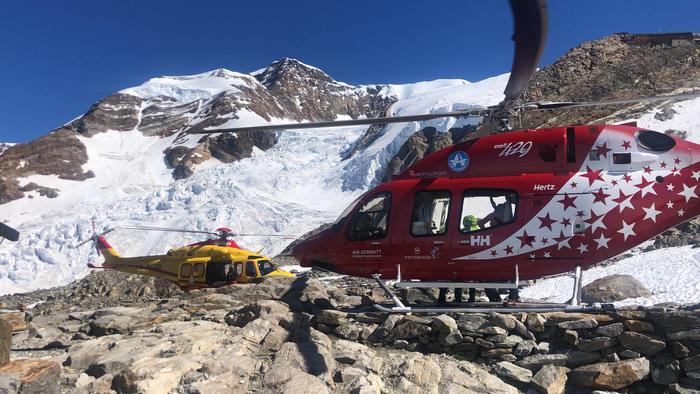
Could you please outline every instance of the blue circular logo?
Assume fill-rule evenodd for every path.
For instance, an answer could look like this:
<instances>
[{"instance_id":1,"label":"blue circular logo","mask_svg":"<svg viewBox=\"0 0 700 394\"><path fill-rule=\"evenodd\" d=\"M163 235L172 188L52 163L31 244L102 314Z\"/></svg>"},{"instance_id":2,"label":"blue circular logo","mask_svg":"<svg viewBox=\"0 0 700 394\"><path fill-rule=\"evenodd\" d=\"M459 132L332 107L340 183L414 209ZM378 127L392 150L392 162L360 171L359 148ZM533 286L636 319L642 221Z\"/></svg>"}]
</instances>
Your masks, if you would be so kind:
<instances>
[{"instance_id":1,"label":"blue circular logo","mask_svg":"<svg viewBox=\"0 0 700 394\"><path fill-rule=\"evenodd\" d=\"M469 157L466 152L462 151L453 151L449 156L448 161L448 165L451 170L455 172L462 172L468 168L470 162Z\"/></svg>"}]
</instances>

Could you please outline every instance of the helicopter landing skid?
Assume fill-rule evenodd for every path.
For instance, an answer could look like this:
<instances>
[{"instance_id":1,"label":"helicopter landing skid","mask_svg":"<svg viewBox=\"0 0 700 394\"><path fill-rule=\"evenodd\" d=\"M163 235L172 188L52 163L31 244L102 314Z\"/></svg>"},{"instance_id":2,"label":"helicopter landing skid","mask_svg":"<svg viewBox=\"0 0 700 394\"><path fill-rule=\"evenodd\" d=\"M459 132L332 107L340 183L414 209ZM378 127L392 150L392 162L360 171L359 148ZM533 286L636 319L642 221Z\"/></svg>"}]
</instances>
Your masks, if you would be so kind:
<instances>
[{"instance_id":1,"label":"helicopter landing skid","mask_svg":"<svg viewBox=\"0 0 700 394\"><path fill-rule=\"evenodd\" d=\"M565 303L529 302L517 303L510 305L494 302L480 302L454 303L450 306L436 305L405 305L400 299L386 284L377 273L372 276L393 302L393 306L374 304L375 308L381 312L394 313L474 313L503 312L508 313L531 312L601 313L614 311L615 307L611 304L599 304L585 305L581 303L581 268L577 267L573 274L574 280L573 293L571 299ZM465 283L445 282L419 282L413 281L405 282L400 280L395 283L395 287L402 288L412 287L419 288L517 288L519 284L517 268L515 282L509 283L481 283L469 282Z\"/></svg>"}]
</instances>

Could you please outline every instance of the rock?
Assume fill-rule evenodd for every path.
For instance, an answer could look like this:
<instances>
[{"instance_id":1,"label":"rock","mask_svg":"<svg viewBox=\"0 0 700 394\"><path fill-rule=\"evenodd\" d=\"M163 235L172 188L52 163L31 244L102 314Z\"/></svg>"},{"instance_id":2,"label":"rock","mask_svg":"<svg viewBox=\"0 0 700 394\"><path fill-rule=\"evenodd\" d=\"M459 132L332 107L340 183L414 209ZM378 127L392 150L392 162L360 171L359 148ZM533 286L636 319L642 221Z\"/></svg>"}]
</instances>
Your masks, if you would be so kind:
<instances>
[{"instance_id":1,"label":"rock","mask_svg":"<svg viewBox=\"0 0 700 394\"><path fill-rule=\"evenodd\" d=\"M396 325L396 324L403 318L399 315L392 314L387 316L386 320L378 326L376 330L372 333L372 337L378 340L382 339L389 335Z\"/></svg>"},{"instance_id":2,"label":"rock","mask_svg":"<svg viewBox=\"0 0 700 394\"><path fill-rule=\"evenodd\" d=\"M20 380L20 387L19 392L24 393L60 393L60 388L59 384L60 380L61 368L56 362L47 360L35 359L25 359L23 360L16 360L0 367L0 381L7 379L15 380L16 379Z\"/></svg>"},{"instance_id":3,"label":"rock","mask_svg":"<svg viewBox=\"0 0 700 394\"><path fill-rule=\"evenodd\" d=\"M408 390L421 388L427 391L433 391L437 388L442 375L441 367L434 358L419 355L404 359L399 368L401 375L406 381L403 385L399 383L399 389L408 389Z\"/></svg>"},{"instance_id":4,"label":"rock","mask_svg":"<svg viewBox=\"0 0 700 394\"><path fill-rule=\"evenodd\" d=\"M518 361L514 364L526 368L532 371L538 371L542 366L550 364L557 366L564 366L569 358L564 354L540 354L536 355L533 355L526 357Z\"/></svg>"},{"instance_id":5,"label":"rock","mask_svg":"<svg viewBox=\"0 0 700 394\"><path fill-rule=\"evenodd\" d=\"M0 374L0 393L7 394L12 394L19 393L21 388L21 381L19 375L7 374Z\"/></svg>"},{"instance_id":6,"label":"rock","mask_svg":"<svg viewBox=\"0 0 700 394\"><path fill-rule=\"evenodd\" d=\"M339 326L347 320L347 314L343 312L329 309L330 310L320 310L316 315L316 323L323 324L331 326Z\"/></svg>"},{"instance_id":7,"label":"rock","mask_svg":"<svg viewBox=\"0 0 700 394\"><path fill-rule=\"evenodd\" d=\"M548 354L550 351L550 344L547 342L541 342L537 344L537 349L539 353L544 354Z\"/></svg>"},{"instance_id":8,"label":"rock","mask_svg":"<svg viewBox=\"0 0 700 394\"><path fill-rule=\"evenodd\" d=\"M513 350L513 354L519 357L525 357L531 354L535 350L537 349L537 343L532 340L524 340L516 345Z\"/></svg>"},{"instance_id":9,"label":"rock","mask_svg":"<svg viewBox=\"0 0 700 394\"><path fill-rule=\"evenodd\" d=\"M641 354L637 352L630 350L627 349L622 351L619 354L620 357L629 359L630 358L637 358L641 357Z\"/></svg>"},{"instance_id":10,"label":"rock","mask_svg":"<svg viewBox=\"0 0 700 394\"><path fill-rule=\"evenodd\" d=\"M376 354L373 350L366 346L358 343L344 340L338 340L333 347L333 358L340 363L350 365L370 365Z\"/></svg>"},{"instance_id":11,"label":"rock","mask_svg":"<svg viewBox=\"0 0 700 394\"><path fill-rule=\"evenodd\" d=\"M690 349L687 346L680 342L671 342L671 349L673 353L678 359L682 359L687 357L690 353Z\"/></svg>"},{"instance_id":12,"label":"rock","mask_svg":"<svg viewBox=\"0 0 700 394\"><path fill-rule=\"evenodd\" d=\"M671 333L668 335L668 339L676 341L679 340L691 340L700 341L700 328L696 329Z\"/></svg>"},{"instance_id":13,"label":"rock","mask_svg":"<svg viewBox=\"0 0 700 394\"><path fill-rule=\"evenodd\" d=\"M482 328L478 330L478 332L487 335L507 335L508 331L507 330L500 327L492 326L488 326Z\"/></svg>"},{"instance_id":14,"label":"rock","mask_svg":"<svg viewBox=\"0 0 700 394\"><path fill-rule=\"evenodd\" d=\"M567 380L567 374L570 370L564 367L551 365L544 365L535 375L530 382L531 386L541 393L548 394L559 394L564 393L565 387Z\"/></svg>"},{"instance_id":15,"label":"rock","mask_svg":"<svg viewBox=\"0 0 700 394\"><path fill-rule=\"evenodd\" d=\"M511 350L507 348L495 348L493 349L487 350L483 350L481 353L482 357L489 358L502 357L500 356L511 354Z\"/></svg>"},{"instance_id":16,"label":"rock","mask_svg":"<svg viewBox=\"0 0 700 394\"><path fill-rule=\"evenodd\" d=\"M139 392L138 387L138 377L130 370L125 370L116 374L113 378L111 384L111 389L115 390L117 393L130 394L134 394Z\"/></svg>"},{"instance_id":17,"label":"rock","mask_svg":"<svg viewBox=\"0 0 700 394\"><path fill-rule=\"evenodd\" d=\"M286 342L280 348L275 355L273 362L271 366L271 371L266 374L264 380L266 384L276 387L280 387L299 376L303 372L319 378L327 382L332 381L332 372L335 368L335 360L331 355L329 351L316 343L312 342L306 342L298 343Z\"/></svg>"},{"instance_id":18,"label":"rock","mask_svg":"<svg viewBox=\"0 0 700 394\"><path fill-rule=\"evenodd\" d=\"M579 343L579 339L578 332L574 330L565 330L563 339L565 343L571 346L575 346Z\"/></svg>"},{"instance_id":19,"label":"rock","mask_svg":"<svg viewBox=\"0 0 700 394\"><path fill-rule=\"evenodd\" d=\"M340 338L348 340L356 341L359 339L363 329L364 328L356 324L350 323L345 323L334 328L333 333L335 334Z\"/></svg>"},{"instance_id":20,"label":"rock","mask_svg":"<svg viewBox=\"0 0 700 394\"><path fill-rule=\"evenodd\" d=\"M700 393L700 389L696 386L695 388L691 388L685 387L677 383L668 386L668 393L675 394L696 394Z\"/></svg>"},{"instance_id":21,"label":"rock","mask_svg":"<svg viewBox=\"0 0 700 394\"><path fill-rule=\"evenodd\" d=\"M129 316L121 315L105 315L97 318L89 323L89 329L88 334L97 337L116 334L129 334L135 327L135 319Z\"/></svg>"},{"instance_id":22,"label":"rock","mask_svg":"<svg viewBox=\"0 0 700 394\"><path fill-rule=\"evenodd\" d=\"M529 330L535 332L544 332L545 328L546 319L541 315L537 313L529 313L526 320L526 324Z\"/></svg>"},{"instance_id":23,"label":"rock","mask_svg":"<svg viewBox=\"0 0 700 394\"><path fill-rule=\"evenodd\" d=\"M322 380L308 373L302 372L301 371L294 374L295 375L281 387L281 392L291 394L299 394L314 393L325 394L329 393L327 386Z\"/></svg>"},{"instance_id":24,"label":"rock","mask_svg":"<svg viewBox=\"0 0 700 394\"><path fill-rule=\"evenodd\" d=\"M454 318L444 314L438 316L433 319L431 324L433 329L443 333L451 333L458 330L458 325Z\"/></svg>"},{"instance_id":25,"label":"rock","mask_svg":"<svg viewBox=\"0 0 700 394\"><path fill-rule=\"evenodd\" d=\"M468 331L475 332L479 330L487 321L484 317L477 315L467 314L463 314L457 322L458 328L462 331Z\"/></svg>"},{"instance_id":26,"label":"rock","mask_svg":"<svg viewBox=\"0 0 700 394\"><path fill-rule=\"evenodd\" d=\"M413 338L418 337L431 332L431 327L427 325L414 322L415 321L404 321L396 326L387 337L386 339L388 342L392 342L398 339L409 339Z\"/></svg>"},{"instance_id":27,"label":"rock","mask_svg":"<svg viewBox=\"0 0 700 394\"><path fill-rule=\"evenodd\" d=\"M5 312L0 314L0 319L4 320L10 324L12 332L18 332L23 331L27 329L26 317L25 312Z\"/></svg>"},{"instance_id":28,"label":"rock","mask_svg":"<svg viewBox=\"0 0 700 394\"><path fill-rule=\"evenodd\" d=\"M409 342L405 340L397 340L392 343L392 347L395 349L402 349L406 348L409 344Z\"/></svg>"},{"instance_id":29,"label":"rock","mask_svg":"<svg viewBox=\"0 0 700 394\"><path fill-rule=\"evenodd\" d=\"M12 342L12 327L9 322L0 319L0 367L6 364L10 361L10 353Z\"/></svg>"},{"instance_id":30,"label":"rock","mask_svg":"<svg viewBox=\"0 0 700 394\"><path fill-rule=\"evenodd\" d=\"M559 328L567 330L588 329L592 329L598 327L598 322L593 319L581 319L579 320L575 320L562 322L558 324Z\"/></svg>"},{"instance_id":31,"label":"rock","mask_svg":"<svg viewBox=\"0 0 700 394\"><path fill-rule=\"evenodd\" d=\"M681 365L686 372L688 372L700 370L700 354L681 360Z\"/></svg>"},{"instance_id":32,"label":"rock","mask_svg":"<svg viewBox=\"0 0 700 394\"><path fill-rule=\"evenodd\" d=\"M495 344L499 344L505 341L507 337L507 335L500 334L498 335L491 335L484 338L485 339L488 341L492 342Z\"/></svg>"},{"instance_id":33,"label":"rock","mask_svg":"<svg viewBox=\"0 0 700 394\"><path fill-rule=\"evenodd\" d=\"M494 313L488 323L490 325L502 328L505 330L509 331L514 329L516 325L516 319L509 315L497 313Z\"/></svg>"},{"instance_id":34,"label":"rock","mask_svg":"<svg viewBox=\"0 0 700 394\"><path fill-rule=\"evenodd\" d=\"M615 274L598 279L583 287L582 292L582 301L586 303L605 303L624 300L629 298L648 297L652 294L641 282L632 276Z\"/></svg>"},{"instance_id":35,"label":"rock","mask_svg":"<svg viewBox=\"0 0 700 394\"><path fill-rule=\"evenodd\" d=\"M456 345L462 343L463 337L459 330L456 330L450 333L440 333L438 340L440 344L447 347Z\"/></svg>"},{"instance_id":36,"label":"rock","mask_svg":"<svg viewBox=\"0 0 700 394\"><path fill-rule=\"evenodd\" d=\"M595 363L601 359L600 353L596 352L571 351L567 355L568 359L565 365L569 368L575 368L584 365Z\"/></svg>"},{"instance_id":37,"label":"rock","mask_svg":"<svg viewBox=\"0 0 700 394\"><path fill-rule=\"evenodd\" d=\"M639 332L649 332L653 333L655 330L654 326L650 323L645 321L635 320L624 320L624 324L626 328L630 331Z\"/></svg>"},{"instance_id":38,"label":"rock","mask_svg":"<svg viewBox=\"0 0 700 394\"><path fill-rule=\"evenodd\" d=\"M635 351L646 356L652 356L666 347L665 342L653 338L646 335L633 332L623 332L618 338L621 344L627 349Z\"/></svg>"},{"instance_id":39,"label":"rock","mask_svg":"<svg viewBox=\"0 0 700 394\"><path fill-rule=\"evenodd\" d=\"M616 337L620 335L624 330L623 324L618 322L619 323L615 323L603 326L599 326L594 332L594 334L599 335L610 337Z\"/></svg>"},{"instance_id":40,"label":"rock","mask_svg":"<svg viewBox=\"0 0 700 394\"><path fill-rule=\"evenodd\" d=\"M596 321L599 325L603 325L615 322L615 318L609 315L605 314L594 314L578 313L556 312L550 312L546 313L541 314L546 320L545 326L558 326L559 323L563 322L587 319L592 319Z\"/></svg>"},{"instance_id":41,"label":"rock","mask_svg":"<svg viewBox=\"0 0 700 394\"><path fill-rule=\"evenodd\" d=\"M676 361L662 368L654 368L651 373L652 379L654 383L662 385L669 385L677 382L680 375L680 363Z\"/></svg>"},{"instance_id":42,"label":"rock","mask_svg":"<svg viewBox=\"0 0 700 394\"><path fill-rule=\"evenodd\" d=\"M440 381L440 388L436 392L448 394L467 393L490 394L515 394L519 392L516 388L505 383L500 379L475 365L469 362L463 361L458 364L453 362L446 362L441 364L442 370L442 377Z\"/></svg>"},{"instance_id":43,"label":"rock","mask_svg":"<svg viewBox=\"0 0 700 394\"><path fill-rule=\"evenodd\" d=\"M597 351L614 346L617 342L616 338L604 337L596 337L594 338L581 340L577 346L580 350L588 352L592 352Z\"/></svg>"},{"instance_id":44,"label":"rock","mask_svg":"<svg viewBox=\"0 0 700 394\"><path fill-rule=\"evenodd\" d=\"M480 338L476 338L475 343L475 344L486 349L491 349L495 348L495 344L493 342Z\"/></svg>"},{"instance_id":45,"label":"rock","mask_svg":"<svg viewBox=\"0 0 700 394\"><path fill-rule=\"evenodd\" d=\"M496 344L497 347L511 348L515 346L519 343L523 341L523 340L520 336L514 335L509 335L501 342Z\"/></svg>"},{"instance_id":46,"label":"rock","mask_svg":"<svg viewBox=\"0 0 700 394\"><path fill-rule=\"evenodd\" d=\"M501 378L505 378L524 383L529 383L533 376L532 372L528 369L520 367L510 362L504 361L497 363L493 370L493 372Z\"/></svg>"},{"instance_id":47,"label":"rock","mask_svg":"<svg viewBox=\"0 0 700 394\"><path fill-rule=\"evenodd\" d=\"M628 386L638 381L645 379L650 374L650 363L648 359L644 358L640 358L610 363L600 363L579 367L573 370L569 374L569 378L571 382L579 386L587 387L596 389L615 390Z\"/></svg>"}]
</instances>

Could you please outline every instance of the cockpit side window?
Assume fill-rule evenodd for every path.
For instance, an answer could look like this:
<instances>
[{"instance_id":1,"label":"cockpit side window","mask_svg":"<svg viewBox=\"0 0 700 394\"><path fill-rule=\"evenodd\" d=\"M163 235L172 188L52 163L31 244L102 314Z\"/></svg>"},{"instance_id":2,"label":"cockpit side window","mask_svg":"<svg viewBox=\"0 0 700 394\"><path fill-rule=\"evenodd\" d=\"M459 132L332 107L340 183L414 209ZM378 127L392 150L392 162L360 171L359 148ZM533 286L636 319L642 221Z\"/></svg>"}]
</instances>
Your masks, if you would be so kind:
<instances>
[{"instance_id":1,"label":"cockpit side window","mask_svg":"<svg viewBox=\"0 0 700 394\"><path fill-rule=\"evenodd\" d=\"M387 192L380 192L367 200L364 204L353 216L348 226L346 234L347 239L353 241L382 239L386 236L390 210L391 200L391 195Z\"/></svg>"},{"instance_id":2,"label":"cockpit side window","mask_svg":"<svg viewBox=\"0 0 700 394\"><path fill-rule=\"evenodd\" d=\"M464 192L460 225L460 231L466 233L499 227L514 222L516 216L518 201L518 195L514 191L497 189L469 189Z\"/></svg>"},{"instance_id":3,"label":"cockpit side window","mask_svg":"<svg viewBox=\"0 0 700 394\"><path fill-rule=\"evenodd\" d=\"M249 277L256 277L258 276L256 271L255 264L253 261L248 261L246 264L246 276Z\"/></svg>"}]
</instances>

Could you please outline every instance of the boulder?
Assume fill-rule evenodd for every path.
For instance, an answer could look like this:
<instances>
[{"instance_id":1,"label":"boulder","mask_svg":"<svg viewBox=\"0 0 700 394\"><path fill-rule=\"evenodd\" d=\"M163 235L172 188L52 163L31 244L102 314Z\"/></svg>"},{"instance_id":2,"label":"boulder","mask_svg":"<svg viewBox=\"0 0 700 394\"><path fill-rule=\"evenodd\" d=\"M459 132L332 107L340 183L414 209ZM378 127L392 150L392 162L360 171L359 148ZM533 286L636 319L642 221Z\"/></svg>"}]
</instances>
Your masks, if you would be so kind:
<instances>
[{"instance_id":1,"label":"boulder","mask_svg":"<svg viewBox=\"0 0 700 394\"><path fill-rule=\"evenodd\" d=\"M598 322L593 319L588 318L586 319L582 319L562 322L558 324L559 328L567 330L590 329L596 328L598 326Z\"/></svg>"},{"instance_id":2,"label":"boulder","mask_svg":"<svg viewBox=\"0 0 700 394\"><path fill-rule=\"evenodd\" d=\"M488 323L490 325L502 328L508 331L515 329L516 323L516 319L511 316L506 314L494 313L490 319Z\"/></svg>"},{"instance_id":3,"label":"boulder","mask_svg":"<svg viewBox=\"0 0 700 394\"><path fill-rule=\"evenodd\" d=\"M668 339L676 341L679 340L691 340L700 341L700 329L691 329L693 330L681 331L668 334Z\"/></svg>"},{"instance_id":4,"label":"boulder","mask_svg":"<svg viewBox=\"0 0 700 394\"><path fill-rule=\"evenodd\" d=\"M455 330L454 332L448 333L441 332L439 335L438 341L441 345L449 347L462 343L463 337L459 330Z\"/></svg>"},{"instance_id":5,"label":"boulder","mask_svg":"<svg viewBox=\"0 0 700 394\"><path fill-rule=\"evenodd\" d=\"M570 370L565 367L550 365L544 365L531 380L530 385L535 388L538 392L546 394L559 394L564 393L565 387L567 380L567 374Z\"/></svg>"},{"instance_id":6,"label":"boulder","mask_svg":"<svg viewBox=\"0 0 700 394\"><path fill-rule=\"evenodd\" d=\"M686 372L686 373L689 372L696 371L700 370L700 354L681 360L681 365Z\"/></svg>"},{"instance_id":7,"label":"boulder","mask_svg":"<svg viewBox=\"0 0 700 394\"><path fill-rule=\"evenodd\" d=\"M497 363L493 370L495 374L502 378L510 379L518 382L527 383L531 380L533 376L532 372L528 369L518 366L510 362L504 361Z\"/></svg>"},{"instance_id":8,"label":"boulder","mask_svg":"<svg viewBox=\"0 0 700 394\"><path fill-rule=\"evenodd\" d=\"M624 320L624 324L627 330L637 332L651 332L651 333L655 332L654 325L650 323L645 321L637 320Z\"/></svg>"},{"instance_id":9,"label":"boulder","mask_svg":"<svg viewBox=\"0 0 700 394\"><path fill-rule=\"evenodd\" d=\"M472 332L476 332L488 321L482 316L470 314L464 314L458 319L457 323L459 330L465 332L467 331Z\"/></svg>"},{"instance_id":10,"label":"boulder","mask_svg":"<svg viewBox=\"0 0 700 394\"><path fill-rule=\"evenodd\" d=\"M477 332L482 334L489 335L507 335L508 333L509 332L505 329L500 327L494 326L487 326L478 330Z\"/></svg>"},{"instance_id":11,"label":"boulder","mask_svg":"<svg viewBox=\"0 0 700 394\"><path fill-rule=\"evenodd\" d=\"M464 393L491 394L515 394L519 392L516 388L503 382L502 380L484 370L476 365L466 361L463 361L458 364L454 362L448 361L440 364L442 372L439 388L436 392L449 394Z\"/></svg>"},{"instance_id":12,"label":"boulder","mask_svg":"<svg viewBox=\"0 0 700 394\"><path fill-rule=\"evenodd\" d=\"M658 340L646 335L635 332L624 332L617 338L625 348L639 353L646 356L652 356L666 347L665 341Z\"/></svg>"},{"instance_id":13,"label":"boulder","mask_svg":"<svg viewBox=\"0 0 700 394\"><path fill-rule=\"evenodd\" d=\"M0 381L7 380L20 381L19 393L39 393L56 394L60 393L60 380L61 368L56 362L48 360L36 359L14 360L0 368Z\"/></svg>"},{"instance_id":14,"label":"boulder","mask_svg":"<svg viewBox=\"0 0 700 394\"><path fill-rule=\"evenodd\" d=\"M613 390L617 390L630 385L638 381L645 379L650 374L650 363L648 359L644 358L638 358L618 362L593 364L577 368L571 371L568 378L576 385L596 389Z\"/></svg>"},{"instance_id":15,"label":"boulder","mask_svg":"<svg viewBox=\"0 0 700 394\"><path fill-rule=\"evenodd\" d=\"M644 297L648 297L653 294L638 280L632 276L615 274L598 279L583 287L582 292L582 301L586 303L604 303L624 300L629 298Z\"/></svg>"},{"instance_id":16,"label":"boulder","mask_svg":"<svg viewBox=\"0 0 700 394\"><path fill-rule=\"evenodd\" d=\"M526 357L514 363L517 365L526 368L532 371L538 371L542 366L550 364L557 366L564 366L568 359L567 355L563 354L540 354L536 355L533 355Z\"/></svg>"},{"instance_id":17,"label":"boulder","mask_svg":"<svg viewBox=\"0 0 700 394\"><path fill-rule=\"evenodd\" d=\"M0 367L6 364L10 361L10 353L12 341L12 327L9 322L0 319Z\"/></svg>"},{"instance_id":18,"label":"boulder","mask_svg":"<svg viewBox=\"0 0 700 394\"><path fill-rule=\"evenodd\" d=\"M669 385L677 382L679 378L680 374L680 363L677 361L661 368L654 368L651 373L652 379L654 383L661 385Z\"/></svg>"},{"instance_id":19,"label":"boulder","mask_svg":"<svg viewBox=\"0 0 700 394\"><path fill-rule=\"evenodd\" d=\"M566 354L568 358L565 365L569 368L575 368L580 366L594 363L600 360L601 356L599 352L590 352L576 351L572 351Z\"/></svg>"},{"instance_id":20,"label":"boulder","mask_svg":"<svg viewBox=\"0 0 700 394\"><path fill-rule=\"evenodd\" d=\"M316 323L323 324L331 326L339 326L347 320L347 314L343 312L335 310L319 310L316 315Z\"/></svg>"},{"instance_id":21,"label":"boulder","mask_svg":"<svg viewBox=\"0 0 700 394\"><path fill-rule=\"evenodd\" d=\"M0 319L6 321L10 324L12 332L18 332L23 331L27 329L26 317L25 312L5 312L0 314Z\"/></svg>"},{"instance_id":22,"label":"boulder","mask_svg":"<svg viewBox=\"0 0 700 394\"><path fill-rule=\"evenodd\" d=\"M537 350L537 343L532 340L525 340L520 342L514 347L513 352L514 355L520 357L525 357L531 354L532 352Z\"/></svg>"},{"instance_id":23,"label":"boulder","mask_svg":"<svg viewBox=\"0 0 700 394\"><path fill-rule=\"evenodd\" d=\"M376 329L371 335L370 339L375 338L376 340L380 340L384 338L389 335L396 325L402 318L399 314L392 314L387 317Z\"/></svg>"},{"instance_id":24,"label":"boulder","mask_svg":"<svg viewBox=\"0 0 700 394\"><path fill-rule=\"evenodd\" d=\"M387 337L386 339L389 343L399 339L409 339L418 337L431 332L431 327L427 325L408 320L409 321L404 321L395 327Z\"/></svg>"},{"instance_id":25,"label":"boulder","mask_svg":"<svg viewBox=\"0 0 700 394\"><path fill-rule=\"evenodd\" d=\"M603 336L612 337L616 337L620 335L624 330L623 323L615 323L603 326L598 327L594 332L594 334Z\"/></svg>"},{"instance_id":26,"label":"boulder","mask_svg":"<svg viewBox=\"0 0 700 394\"><path fill-rule=\"evenodd\" d=\"M444 314L438 316L433 319L431 324L433 329L439 332L444 333L451 333L458 330L458 325L454 318Z\"/></svg>"},{"instance_id":27,"label":"boulder","mask_svg":"<svg viewBox=\"0 0 700 394\"><path fill-rule=\"evenodd\" d=\"M614 346L617 342L616 338L604 337L594 337L596 338L580 340L577 346L581 351L590 352L598 351L604 349Z\"/></svg>"},{"instance_id":28,"label":"boulder","mask_svg":"<svg viewBox=\"0 0 700 394\"><path fill-rule=\"evenodd\" d=\"M545 328L546 319L540 314L536 313L529 313L526 320L526 324L529 330L535 332L544 332Z\"/></svg>"}]
</instances>

